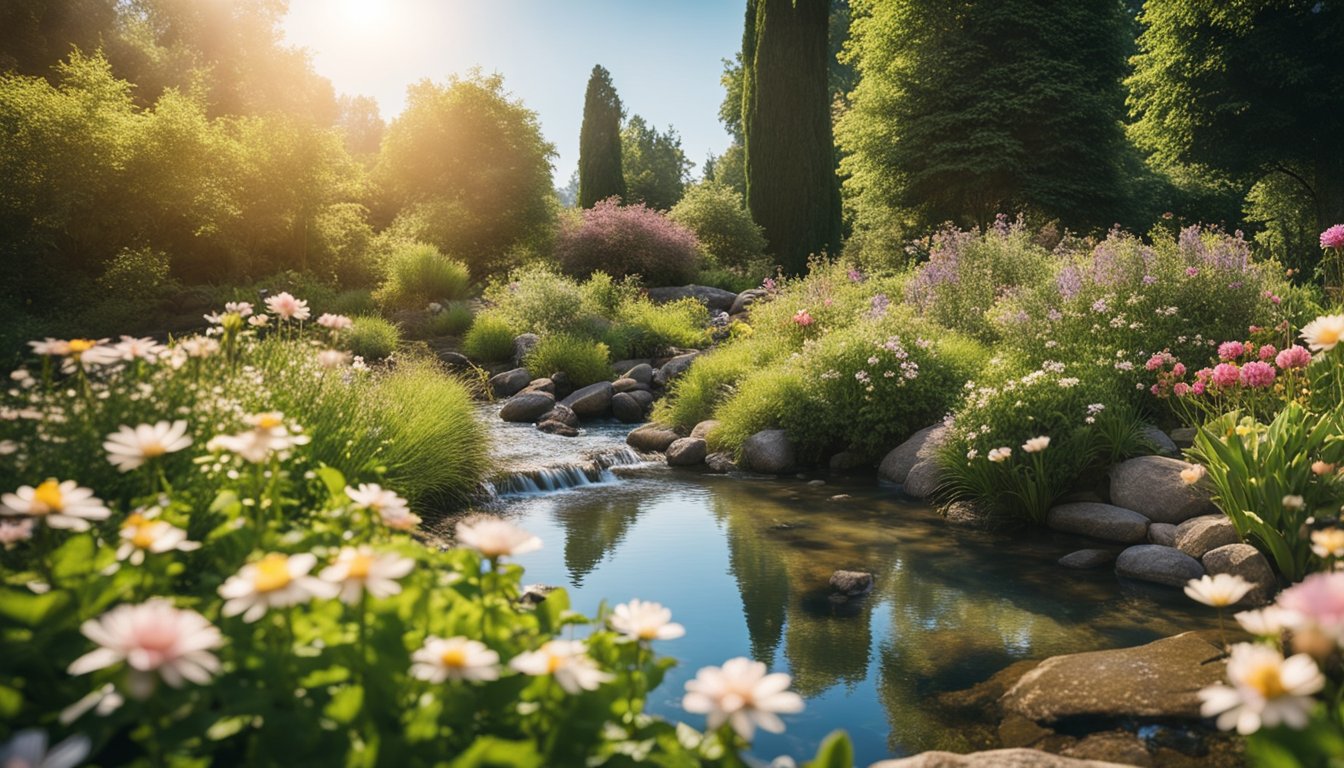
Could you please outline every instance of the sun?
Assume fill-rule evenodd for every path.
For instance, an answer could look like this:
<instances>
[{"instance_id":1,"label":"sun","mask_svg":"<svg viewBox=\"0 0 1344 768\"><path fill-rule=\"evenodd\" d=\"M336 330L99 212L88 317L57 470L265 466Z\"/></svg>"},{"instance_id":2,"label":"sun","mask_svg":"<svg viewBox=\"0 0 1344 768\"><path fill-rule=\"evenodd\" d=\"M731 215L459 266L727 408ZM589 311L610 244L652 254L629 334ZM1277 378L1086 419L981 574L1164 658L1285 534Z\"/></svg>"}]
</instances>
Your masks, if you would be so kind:
<instances>
[{"instance_id":1,"label":"sun","mask_svg":"<svg viewBox=\"0 0 1344 768\"><path fill-rule=\"evenodd\" d=\"M361 26L379 25L387 20L391 13L392 0L340 0L341 12L346 21L352 25Z\"/></svg>"}]
</instances>

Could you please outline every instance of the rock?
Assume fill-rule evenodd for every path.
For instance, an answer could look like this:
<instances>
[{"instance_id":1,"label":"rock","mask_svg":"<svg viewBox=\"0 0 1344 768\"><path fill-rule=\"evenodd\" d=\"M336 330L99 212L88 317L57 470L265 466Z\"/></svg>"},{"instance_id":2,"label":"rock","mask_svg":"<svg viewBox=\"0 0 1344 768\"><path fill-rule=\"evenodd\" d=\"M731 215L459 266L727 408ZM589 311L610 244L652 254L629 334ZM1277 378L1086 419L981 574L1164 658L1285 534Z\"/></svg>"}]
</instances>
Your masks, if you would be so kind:
<instances>
[{"instance_id":1,"label":"rock","mask_svg":"<svg viewBox=\"0 0 1344 768\"><path fill-rule=\"evenodd\" d=\"M515 368L491 377L488 381L488 386L492 394L498 398L511 397L525 388L533 380L526 368Z\"/></svg>"},{"instance_id":2,"label":"rock","mask_svg":"<svg viewBox=\"0 0 1344 768\"><path fill-rule=\"evenodd\" d=\"M1204 575L1204 569L1200 562L1174 548L1148 544L1132 546L1124 550L1117 559L1116 572L1120 576L1182 588L1190 579L1197 579Z\"/></svg>"},{"instance_id":3,"label":"rock","mask_svg":"<svg viewBox=\"0 0 1344 768\"><path fill-rule=\"evenodd\" d=\"M900 445L890 451L881 461L878 471L879 478L898 484L904 484L908 475L915 465L921 461L930 459L947 434L946 426L939 424L922 429L917 432Z\"/></svg>"},{"instance_id":4,"label":"rock","mask_svg":"<svg viewBox=\"0 0 1344 768\"><path fill-rule=\"evenodd\" d=\"M667 385L686 370L700 353L695 351L674 357L668 361L654 374L653 383L663 387Z\"/></svg>"},{"instance_id":5,"label":"rock","mask_svg":"<svg viewBox=\"0 0 1344 768\"><path fill-rule=\"evenodd\" d=\"M635 400L639 403L646 415L654 403L654 397L652 393L646 390L634 390L623 394L627 395Z\"/></svg>"},{"instance_id":6,"label":"rock","mask_svg":"<svg viewBox=\"0 0 1344 768\"><path fill-rule=\"evenodd\" d=\"M683 436L672 428L654 424L649 424L638 428L629 433L625 442L637 451L646 452L665 452L672 443Z\"/></svg>"},{"instance_id":7,"label":"rock","mask_svg":"<svg viewBox=\"0 0 1344 768\"><path fill-rule=\"evenodd\" d=\"M647 385L642 384L633 378L623 377L612 382L613 390L616 393L622 393L642 389L647 389Z\"/></svg>"},{"instance_id":8,"label":"rock","mask_svg":"<svg viewBox=\"0 0 1344 768\"><path fill-rule=\"evenodd\" d=\"M874 584L873 574L859 571L837 570L830 576L829 585L833 592L850 597L864 595L872 591Z\"/></svg>"},{"instance_id":9,"label":"rock","mask_svg":"<svg viewBox=\"0 0 1344 768\"><path fill-rule=\"evenodd\" d=\"M919 461L909 472L901 489L907 494L918 499L927 499L935 493L942 481L941 472L935 462L930 459Z\"/></svg>"},{"instance_id":10,"label":"rock","mask_svg":"<svg viewBox=\"0 0 1344 768\"><path fill-rule=\"evenodd\" d=\"M463 354L453 351L436 351L435 354L442 363L451 371L464 371L469 370L475 367L473 363Z\"/></svg>"},{"instance_id":11,"label":"rock","mask_svg":"<svg viewBox=\"0 0 1344 768\"><path fill-rule=\"evenodd\" d=\"M820 487L826 485L826 481L819 479L808 480L807 485L809 486L816 487Z\"/></svg>"},{"instance_id":12,"label":"rock","mask_svg":"<svg viewBox=\"0 0 1344 768\"><path fill-rule=\"evenodd\" d=\"M521 366L524 360L527 356L537 345L540 341L540 337L536 334L530 333L524 333L514 338L514 350L512 359L514 366Z\"/></svg>"},{"instance_id":13,"label":"rock","mask_svg":"<svg viewBox=\"0 0 1344 768\"><path fill-rule=\"evenodd\" d=\"M626 369L620 378L627 378L632 379L639 383L647 386L652 384L654 375L654 371L651 365L647 362L640 362Z\"/></svg>"},{"instance_id":14,"label":"rock","mask_svg":"<svg viewBox=\"0 0 1344 768\"><path fill-rule=\"evenodd\" d=\"M1144 743L1135 734L1123 731L1110 731L1089 735L1062 752L1067 756L1082 759L1104 761L1143 768L1147 768L1153 765L1153 760Z\"/></svg>"},{"instance_id":15,"label":"rock","mask_svg":"<svg viewBox=\"0 0 1344 768\"><path fill-rule=\"evenodd\" d=\"M986 524L988 517L988 512L975 502L963 500L950 502L939 511L942 516L950 525L965 527L980 527Z\"/></svg>"},{"instance_id":16,"label":"rock","mask_svg":"<svg viewBox=\"0 0 1344 768\"><path fill-rule=\"evenodd\" d=\"M1191 557L1199 559L1211 550L1230 544L1239 543L1241 540L1231 520L1225 514L1220 513L1215 515L1206 515L1192 518L1183 522L1176 528L1174 546Z\"/></svg>"},{"instance_id":17,"label":"rock","mask_svg":"<svg viewBox=\"0 0 1344 768\"><path fill-rule=\"evenodd\" d=\"M629 393L617 393L612 397L610 405L612 414L620 421L624 423L641 423L645 421L645 410L641 403Z\"/></svg>"},{"instance_id":18,"label":"rock","mask_svg":"<svg viewBox=\"0 0 1344 768\"><path fill-rule=\"evenodd\" d=\"M831 471L837 473L849 473L868 468L871 465L859 454L849 451L843 451L832 456L829 461L828 466Z\"/></svg>"},{"instance_id":19,"label":"rock","mask_svg":"<svg viewBox=\"0 0 1344 768\"><path fill-rule=\"evenodd\" d=\"M726 473L736 471L738 468L736 463L730 454L723 452L715 452L707 455L705 459L705 463L710 470L717 473Z\"/></svg>"},{"instance_id":20,"label":"rock","mask_svg":"<svg viewBox=\"0 0 1344 768\"><path fill-rule=\"evenodd\" d=\"M1077 759L1026 748L1012 748L962 754L940 751L929 751L905 758L879 761L870 765L869 768L1123 768L1123 764Z\"/></svg>"},{"instance_id":21,"label":"rock","mask_svg":"<svg viewBox=\"0 0 1344 768\"><path fill-rule=\"evenodd\" d=\"M1027 659L1015 662L983 681L967 689L945 692L934 696L939 708L970 716L978 720L988 720L998 718L998 700L1029 671L1040 664L1040 660Z\"/></svg>"},{"instance_id":22,"label":"rock","mask_svg":"<svg viewBox=\"0 0 1344 768\"><path fill-rule=\"evenodd\" d=\"M611 382L598 382L574 391L561 402L568 407L582 419L606 416L610 410L613 394Z\"/></svg>"},{"instance_id":23,"label":"rock","mask_svg":"<svg viewBox=\"0 0 1344 768\"><path fill-rule=\"evenodd\" d=\"M1267 559L1252 545L1238 542L1215 548L1204 554L1202 560L1203 566L1210 575L1224 573L1239 576L1256 586L1237 604L1254 606L1266 604L1277 589L1277 579Z\"/></svg>"},{"instance_id":24,"label":"rock","mask_svg":"<svg viewBox=\"0 0 1344 768\"><path fill-rule=\"evenodd\" d=\"M557 420L543 420L538 423L536 428L540 431L545 433L568 437L577 437L580 431L575 427Z\"/></svg>"},{"instance_id":25,"label":"rock","mask_svg":"<svg viewBox=\"0 0 1344 768\"><path fill-rule=\"evenodd\" d=\"M711 419L698 422L690 433L690 437L696 437L707 440L710 432L719 426L721 422L718 420Z\"/></svg>"},{"instance_id":26,"label":"rock","mask_svg":"<svg viewBox=\"0 0 1344 768\"><path fill-rule=\"evenodd\" d=\"M1174 458L1155 456L1142 456L1125 461L1112 467L1110 471L1110 492L1113 504L1139 512L1154 522L1178 524L1192 517L1215 512L1208 493L1201 484L1187 485L1179 474L1191 465Z\"/></svg>"},{"instance_id":27,"label":"rock","mask_svg":"<svg viewBox=\"0 0 1344 768\"><path fill-rule=\"evenodd\" d=\"M1116 558L1116 554L1112 550L1096 549L1084 549L1073 552L1062 557L1057 561L1059 565L1068 568L1082 570L1098 568L1113 562Z\"/></svg>"},{"instance_id":28,"label":"rock","mask_svg":"<svg viewBox=\"0 0 1344 768\"><path fill-rule=\"evenodd\" d=\"M1175 547L1175 542L1177 526L1167 523L1151 523L1148 529L1148 539L1149 543L1171 547Z\"/></svg>"},{"instance_id":29,"label":"rock","mask_svg":"<svg viewBox=\"0 0 1344 768\"><path fill-rule=\"evenodd\" d=\"M1000 722L997 730L1000 744L1007 748L1020 748L1034 746L1053 734L1051 730L1042 726L1035 722L1015 713L1008 713Z\"/></svg>"},{"instance_id":30,"label":"rock","mask_svg":"<svg viewBox=\"0 0 1344 768\"><path fill-rule=\"evenodd\" d=\"M1181 427L1172 430L1171 437L1174 443L1181 448L1187 448L1192 446L1197 432L1196 428L1190 427Z\"/></svg>"},{"instance_id":31,"label":"rock","mask_svg":"<svg viewBox=\"0 0 1344 768\"><path fill-rule=\"evenodd\" d=\"M695 285L689 285L678 287L657 287L648 289L647 294L654 303L666 303L686 298L692 298L700 302L713 312L721 311L726 312L732 308L738 296L733 292L709 286Z\"/></svg>"},{"instance_id":32,"label":"rock","mask_svg":"<svg viewBox=\"0 0 1344 768\"><path fill-rule=\"evenodd\" d=\"M675 441L666 449L666 458L669 466L695 466L704 463L707 453L707 446L704 439L692 437L685 437Z\"/></svg>"},{"instance_id":33,"label":"rock","mask_svg":"<svg viewBox=\"0 0 1344 768\"><path fill-rule=\"evenodd\" d=\"M728 311L730 315L736 315L745 311L756 301L768 293L763 289L758 288L756 289L749 289L738 294Z\"/></svg>"},{"instance_id":34,"label":"rock","mask_svg":"<svg viewBox=\"0 0 1344 768\"><path fill-rule=\"evenodd\" d=\"M536 421L555 406L555 397L547 392L528 392L518 394L506 401L499 411L499 415L502 420L510 422L525 422L530 423Z\"/></svg>"},{"instance_id":35,"label":"rock","mask_svg":"<svg viewBox=\"0 0 1344 768\"><path fill-rule=\"evenodd\" d=\"M556 398L565 398L573 392L573 386L569 378L568 374L562 371L552 372L549 377L552 379L555 389Z\"/></svg>"},{"instance_id":36,"label":"rock","mask_svg":"<svg viewBox=\"0 0 1344 768\"><path fill-rule=\"evenodd\" d=\"M1150 445L1153 449L1155 454L1164 456L1175 457L1180 456L1180 450L1176 444L1169 435L1154 425L1148 424L1141 429L1141 435Z\"/></svg>"},{"instance_id":37,"label":"rock","mask_svg":"<svg viewBox=\"0 0 1344 768\"><path fill-rule=\"evenodd\" d=\"M530 584L522 587L518 600L521 603L533 605L538 604L544 601L549 593L554 591L559 587L555 586L540 584Z\"/></svg>"},{"instance_id":38,"label":"rock","mask_svg":"<svg viewBox=\"0 0 1344 768\"><path fill-rule=\"evenodd\" d=\"M1004 712L1017 714L1036 722L1050 723L1072 717L1200 719L1198 691L1209 685L1222 682L1225 664L1219 657L1222 651L1192 631L1136 647L1056 656L1046 660L1023 676L1000 700Z\"/></svg>"},{"instance_id":39,"label":"rock","mask_svg":"<svg viewBox=\"0 0 1344 768\"><path fill-rule=\"evenodd\" d=\"M555 390L554 382L549 378L539 378L531 381L521 392L543 392L555 395Z\"/></svg>"},{"instance_id":40,"label":"rock","mask_svg":"<svg viewBox=\"0 0 1344 768\"><path fill-rule=\"evenodd\" d=\"M1121 543L1138 543L1146 540L1149 520L1139 513L1117 506L1092 502L1079 502L1055 506L1049 510L1046 521L1048 527L1055 530Z\"/></svg>"},{"instance_id":41,"label":"rock","mask_svg":"<svg viewBox=\"0 0 1344 768\"><path fill-rule=\"evenodd\" d=\"M794 471L796 467L795 451L786 431L781 429L771 429L758 432L747 438L742 445L742 465L750 471L771 474L782 474Z\"/></svg>"},{"instance_id":42,"label":"rock","mask_svg":"<svg viewBox=\"0 0 1344 768\"><path fill-rule=\"evenodd\" d=\"M551 410L541 415L538 420L539 422L552 421L557 421L568 426L577 428L580 424L580 420L576 414L566 406L557 403Z\"/></svg>"}]
</instances>

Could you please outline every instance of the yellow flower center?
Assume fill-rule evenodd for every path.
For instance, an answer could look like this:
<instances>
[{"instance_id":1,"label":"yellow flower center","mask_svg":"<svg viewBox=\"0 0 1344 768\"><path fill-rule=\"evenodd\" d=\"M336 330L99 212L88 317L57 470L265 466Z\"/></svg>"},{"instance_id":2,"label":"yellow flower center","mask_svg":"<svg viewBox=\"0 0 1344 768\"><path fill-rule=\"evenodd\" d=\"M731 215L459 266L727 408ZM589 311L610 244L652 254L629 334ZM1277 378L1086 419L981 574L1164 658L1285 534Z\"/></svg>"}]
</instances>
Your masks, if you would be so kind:
<instances>
[{"instance_id":1,"label":"yellow flower center","mask_svg":"<svg viewBox=\"0 0 1344 768\"><path fill-rule=\"evenodd\" d=\"M465 668L467 659L465 651L460 648L451 648L442 652L440 659L441 664L445 667L457 669Z\"/></svg>"},{"instance_id":2,"label":"yellow flower center","mask_svg":"<svg viewBox=\"0 0 1344 768\"><path fill-rule=\"evenodd\" d=\"M86 339L73 339L69 341L69 349L71 354L76 356L93 348L96 344L94 341Z\"/></svg>"},{"instance_id":3,"label":"yellow flower center","mask_svg":"<svg viewBox=\"0 0 1344 768\"><path fill-rule=\"evenodd\" d=\"M1236 434L1239 436L1245 436L1251 433L1251 429L1245 425L1238 425L1235 429Z\"/></svg>"},{"instance_id":4,"label":"yellow flower center","mask_svg":"<svg viewBox=\"0 0 1344 768\"><path fill-rule=\"evenodd\" d=\"M564 659L562 656L552 654L547 656L547 673L552 674L562 667L564 664Z\"/></svg>"},{"instance_id":5,"label":"yellow flower center","mask_svg":"<svg viewBox=\"0 0 1344 768\"><path fill-rule=\"evenodd\" d=\"M367 579L370 573L373 562L373 557L367 554L361 553L357 553L350 561L348 571L348 577L355 579Z\"/></svg>"},{"instance_id":6,"label":"yellow flower center","mask_svg":"<svg viewBox=\"0 0 1344 768\"><path fill-rule=\"evenodd\" d=\"M33 508L34 514L45 514L49 512L60 512L63 508L63 499L59 483L54 479L48 479L34 489L33 501L42 508Z\"/></svg>"},{"instance_id":7,"label":"yellow flower center","mask_svg":"<svg viewBox=\"0 0 1344 768\"><path fill-rule=\"evenodd\" d=\"M1331 326L1326 326L1317 330L1315 342L1321 345L1332 345L1336 344L1340 341L1342 328Z\"/></svg>"},{"instance_id":8,"label":"yellow flower center","mask_svg":"<svg viewBox=\"0 0 1344 768\"><path fill-rule=\"evenodd\" d=\"M276 591L285 587L292 581L289 569L287 556L277 553L265 555L257 564L254 579L254 589L259 593L266 593Z\"/></svg>"},{"instance_id":9,"label":"yellow flower center","mask_svg":"<svg viewBox=\"0 0 1344 768\"><path fill-rule=\"evenodd\" d=\"M643 626L645 627L640 627L637 633L638 638L642 640L651 640L656 639L657 631L655 627L649 626Z\"/></svg>"},{"instance_id":10,"label":"yellow flower center","mask_svg":"<svg viewBox=\"0 0 1344 768\"><path fill-rule=\"evenodd\" d=\"M140 512L132 512L122 523L121 528L124 529L143 526L148 520Z\"/></svg>"},{"instance_id":11,"label":"yellow flower center","mask_svg":"<svg viewBox=\"0 0 1344 768\"><path fill-rule=\"evenodd\" d=\"M155 529L156 527L152 522L143 524L137 527L134 534L131 539L132 544L138 548L143 549L148 549L153 545L156 540Z\"/></svg>"},{"instance_id":12,"label":"yellow flower center","mask_svg":"<svg viewBox=\"0 0 1344 768\"><path fill-rule=\"evenodd\" d=\"M257 418L256 425L258 429L269 430L277 428L282 425L282 420L274 414L263 414Z\"/></svg>"},{"instance_id":13,"label":"yellow flower center","mask_svg":"<svg viewBox=\"0 0 1344 768\"><path fill-rule=\"evenodd\" d=\"M162 456L167 452L165 446L157 440L153 440L141 445L141 453L144 458L154 458Z\"/></svg>"},{"instance_id":14,"label":"yellow flower center","mask_svg":"<svg viewBox=\"0 0 1344 768\"><path fill-rule=\"evenodd\" d=\"M1279 665L1271 662L1259 665L1248 672L1244 678L1246 685L1256 690L1267 700L1277 698L1286 694L1287 690L1281 679Z\"/></svg>"}]
</instances>

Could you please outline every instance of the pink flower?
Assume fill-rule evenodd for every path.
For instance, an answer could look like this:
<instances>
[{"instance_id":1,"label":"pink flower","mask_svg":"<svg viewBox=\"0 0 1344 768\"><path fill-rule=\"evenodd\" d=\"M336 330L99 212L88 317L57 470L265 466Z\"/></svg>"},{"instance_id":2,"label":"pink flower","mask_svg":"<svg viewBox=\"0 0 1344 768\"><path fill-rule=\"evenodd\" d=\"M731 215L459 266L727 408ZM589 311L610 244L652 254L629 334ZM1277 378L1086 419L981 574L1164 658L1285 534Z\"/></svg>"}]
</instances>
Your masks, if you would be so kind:
<instances>
[{"instance_id":1,"label":"pink flower","mask_svg":"<svg viewBox=\"0 0 1344 768\"><path fill-rule=\"evenodd\" d=\"M814 320L810 314L806 309L800 309L793 317L793 322L799 326L806 327L813 324Z\"/></svg>"},{"instance_id":2,"label":"pink flower","mask_svg":"<svg viewBox=\"0 0 1344 768\"><path fill-rule=\"evenodd\" d=\"M1266 344L1261 346L1258 352L1258 356L1261 361L1269 361L1274 359L1278 351L1272 344Z\"/></svg>"},{"instance_id":3,"label":"pink flower","mask_svg":"<svg viewBox=\"0 0 1344 768\"><path fill-rule=\"evenodd\" d=\"M296 320L303 321L309 319L310 311L307 305L307 301L297 299L287 292L282 293L266 298L265 303L270 311L283 320Z\"/></svg>"},{"instance_id":4,"label":"pink flower","mask_svg":"<svg viewBox=\"0 0 1344 768\"><path fill-rule=\"evenodd\" d=\"M1275 359L1276 364L1283 370L1287 370L1299 368L1305 368L1311 361L1311 354L1306 348L1295 345L1280 351Z\"/></svg>"},{"instance_id":5,"label":"pink flower","mask_svg":"<svg viewBox=\"0 0 1344 768\"><path fill-rule=\"evenodd\" d=\"M1220 345L1218 349L1219 358L1226 361L1232 361L1237 359L1244 355L1246 351L1245 345L1238 341L1227 341Z\"/></svg>"},{"instance_id":6,"label":"pink flower","mask_svg":"<svg viewBox=\"0 0 1344 768\"><path fill-rule=\"evenodd\" d=\"M1194 267L1187 267L1186 272L1187 276L1191 277L1198 276L1199 272L1198 268Z\"/></svg>"},{"instance_id":7,"label":"pink flower","mask_svg":"<svg viewBox=\"0 0 1344 768\"><path fill-rule=\"evenodd\" d=\"M1267 388L1272 386L1276 375L1274 367L1267 363L1258 361L1246 363L1242 368L1240 374L1240 380L1242 384L1250 388Z\"/></svg>"},{"instance_id":8,"label":"pink flower","mask_svg":"<svg viewBox=\"0 0 1344 768\"><path fill-rule=\"evenodd\" d=\"M1300 583L1282 592L1276 601L1278 606L1296 613L1309 622L1318 626L1328 633L1344 639L1344 572L1311 574Z\"/></svg>"},{"instance_id":9,"label":"pink flower","mask_svg":"<svg viewBox=\"0 0 1344 768\"><path fill-rule=\"evenodd\" d=\"M1240 379L1240 371L1237 366L1229 363L1221 363L1213 369L1212 378L1212 382L1215 387L1221 389L1227 389L1236 385Z\"/></svg>"},{"instance_id":10,"label":"pink flower","mask_svg":"<svg viewBox=\"0 0 1344 768\"><path fill-rule=\"evenodd\" d=\"M1337 224L1328 228L1320 234L1320 246L1324 249L1344 249L1344 224Z\"/></svg>"},{"instance_id":11,"label":"pink flower","mask_svg":"<svg viewBox=\"0 0 1344 768\"><path fill-rule=\"evenodd\" d=\"M1173 392L1176 396L1181 397L1188 395L1191 391L1191 386L1183 382L1178 382L1173 387Z\"/></svg>"},{"instance_id":12,"label":"pink flower","mask_svg":"<svg viewBox=\"0 0 1344 768\"><path fill-rule=\"evenodd\" d=\"M1197 396L1205 394L1206 389L1206 384L1202 381L1198 381L1191 385L1190 391Z\"/></svg>"}]
</instances>

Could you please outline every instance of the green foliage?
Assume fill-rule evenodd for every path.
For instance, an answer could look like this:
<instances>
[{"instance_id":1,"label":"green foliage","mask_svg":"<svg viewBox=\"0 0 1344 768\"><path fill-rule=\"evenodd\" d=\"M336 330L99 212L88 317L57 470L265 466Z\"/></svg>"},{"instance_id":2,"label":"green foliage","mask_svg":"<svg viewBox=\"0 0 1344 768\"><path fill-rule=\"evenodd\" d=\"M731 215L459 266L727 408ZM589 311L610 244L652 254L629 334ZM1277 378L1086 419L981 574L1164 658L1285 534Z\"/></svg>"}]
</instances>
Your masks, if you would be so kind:
<instances>
[{"instance_id":1,"label":"green foliage","mask_svg":"<svg viewBox=\"0 0 1344 768\"><path fill-rule=\"evenodd\" d=\"M376 295L378 303L388 309L422 309L430 302L462 299L467 296L470 278L467 266L442 254L433 246L422 243L403 244L390 254L386 267L386 276Z\"/></svg>"},{"instance_id":2,"label":"green foliage","mask_svg":"<svg viewBox=\"0 0 1344 768\"><path fill-rule=\"evenodd\" d=\"M722 423L711 434L711 449L725 450L740 454L743 443L752 435L764 429L781 428L787 423L797 423L807 418L807 383L802 374L788 364L778 364L755 372L740 381L712 415Z\"/></svg>"},{"instance_id":3,"label":"green foliage","mask_svg":"<svg viewBox=\"0 0 1344 768\"><path fill-rule=\"evenodd\" d=\"M585 93L583 120L580 131L580 151L578 177L578 206L586 209L609 197L625 198L627 190L622 167L622 138L620 125L624 112L608 71L600 65L594 65Z\"/></svg>"},{"instance_id":4,"label":"green foliage","mask_svg":"<svg viewBox=\"0 0 1344 768\"><path fill-rule=\"evenodd\" d=\"M1244 213L1247 223L1259 229L1254 236L1257 255L1267 261L1272 260L1300 273L1300 279L1312 279L1315 266L1320 260L1319 234L1312 190L1298 181L1299 173L1270 173L1255 183L1246 195Z\"/></svg>"},{"instance_id":5,"label":"green foliage","mask_svg":"<svg viewBox=\"0 0 1344 768\"><path fill-rule=\"evenodd\" d=\"M483 299L491 307L490 314L506 322L516 333L531 332L541 334L568 332L587 333L592 326L594 313L585 306L590 303L578 282L540 266L529 266L512 271L506 280L497 280L490 283L484 291Z\"/></svg>"},{"instance_id":6,"label":"green foliage","mask_svg":"<svg viewBox=\"0 0 1344 768\"><path fill-rule=\"evenodd\" d=\"M704 305L691 297L669 303L657 305L645 298L631 298L621 303L615 313L616 320L606 332L604 338L614 356L620 359L656 357L673 347L694 348L705 344L708 313Z\"/></svg>"},{"instance_id":7,"label":"green foliage","mask_svg":"<svg viewBox=\"0 0 1344 768\"><path fill-rule=\"evenodd\" d=\"M721 404L733 395L739 382L758 370L764 369L787 352L785 347L766 337L747 338L720 346L696 358L687 370L673 381L665 397L657 401L652 416L652 421L690 429L700 422L715 417L715 411Z\"/></svg>"},{"instance_id":8,"label":"green foliage","mask_svg":"<svg viewBox=\"0 0 1344 768\"><path fill-rule=\"evenodd\" d=\"M428 331L430 336L459 336L469 330L473 322L473 314L471 308L465 301L455 301L444 304L441 311L432 314L428 323Z\"/></svg>"},{"instance_id":9,"label":"green foliage","mask_svg":"<svg viewBox=\"0 0 1344 768\"><path fill-rule=\"evenodd\" d=\"M695 164L688 160L682 150L680 137L672 127L661 133L638 115L633 115L621 132L621 157L626 193L622 196L626 203L642 203L655 210L666 211L680 200L685 190L688 176Z\"/></svg>"},{"instance_id":10,"label":"green foliage","mask_svg":"<svg viewBox=\"0 0 1344 768\"><path fill-rule=\"evenodd\" d=\"M705 251L707 263L738 272L749 277L763 277L768 271L764 257L765 241L760 227L756 225L747 211L741 196L728 187L710 183L701 183L691 187L680 201L669 211L668 218L693 232Z\"/></svg>"},{"instance_id":11,"label":"green foliage","mask_svg":"<svg viewBox=\"0 0 1344 768\"><path fill-rule=\"evenodd\" d=\"M601 381L609 381L612 377L611 360L608 345L561 333L544 336L526 357L523 364L535 376L546 377L558 372L565 373L574 387L581 387Z\"/></svg>"},{"instance_id":12,"label":"green foliage","mask_svg":"<svg viewBox=\"0 0 1344 768\"><path fill-rule=\"evenodd\" d=\"M372 315L362 315L352 318L354 323L347 340L352 353L371 361L387 358L395 351L400 341L400 333L396 325L378 316Z\"/></svg>"},{"instance_id":13,"label":"green foliage","mask_svg":"<svg viewBox=\"0 0 1344 768\"><path fill-rule=\"evenodd\" d=\"M366 289L349 289L335 293L325 304L332 313L350 316L365 314L373 314L377 312L377 305L370 291Z\"/></svg>"},{"instance_id":14,"label":"green foliage","mask_svg":"<svg viewBox=\"0 0 1344 768\"><path fill-rule=\"evenodd\" d=\"M516 334L511 323L492 310L477 316L463 340L463 351L472 361L497 362L509 360L514 353L514 341Z\"/></svg>"}]
</instances>

